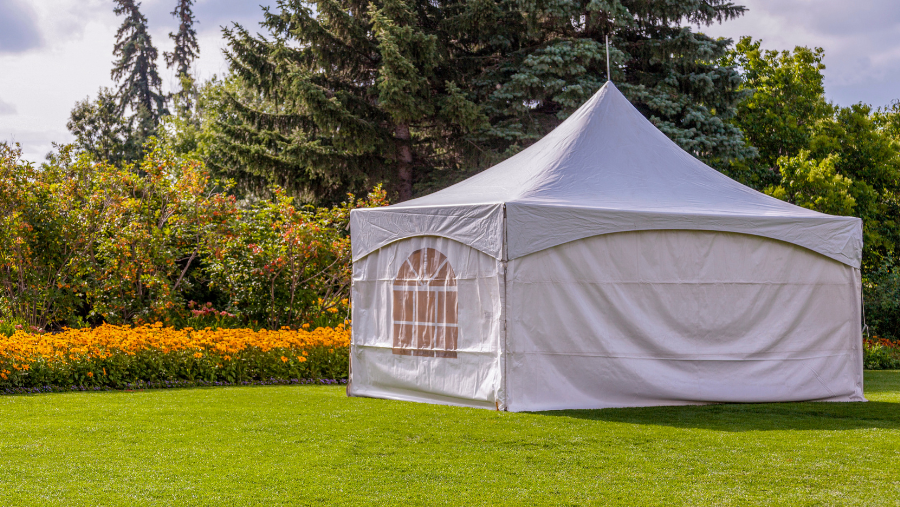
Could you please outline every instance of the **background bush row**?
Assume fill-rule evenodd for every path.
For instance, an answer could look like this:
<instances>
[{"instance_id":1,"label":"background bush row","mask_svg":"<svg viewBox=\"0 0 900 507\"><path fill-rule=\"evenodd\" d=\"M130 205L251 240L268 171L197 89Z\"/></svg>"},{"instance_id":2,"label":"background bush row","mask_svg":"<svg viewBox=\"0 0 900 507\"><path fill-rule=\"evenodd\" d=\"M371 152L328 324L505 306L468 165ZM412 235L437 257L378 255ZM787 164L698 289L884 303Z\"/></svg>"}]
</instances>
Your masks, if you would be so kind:
<instances>
[{"instance_id":1,"label":"background bush row","mask_svg":"<svg viewBox=\"0 0 900 507\"><path fill-rule=\"evenodd\" d=\"M20 150L0 143L0 321L42 329L50 327L161 322L178 326L197 318L228 319L230 324L275 329L281 326L336 325L348 317L350 270L350 242L347 227L351 208L385 205L384 193L378 187L364 199L353 198L330 208L299 207L278 187L271 188L271 200L238 201L229 191L231 183L213 180L202 163L178 155L150 140L145 157L137 164L120 166L92 161L88 156L64 147L39 168L20 160Z\"/></svg>"}]
</instances>

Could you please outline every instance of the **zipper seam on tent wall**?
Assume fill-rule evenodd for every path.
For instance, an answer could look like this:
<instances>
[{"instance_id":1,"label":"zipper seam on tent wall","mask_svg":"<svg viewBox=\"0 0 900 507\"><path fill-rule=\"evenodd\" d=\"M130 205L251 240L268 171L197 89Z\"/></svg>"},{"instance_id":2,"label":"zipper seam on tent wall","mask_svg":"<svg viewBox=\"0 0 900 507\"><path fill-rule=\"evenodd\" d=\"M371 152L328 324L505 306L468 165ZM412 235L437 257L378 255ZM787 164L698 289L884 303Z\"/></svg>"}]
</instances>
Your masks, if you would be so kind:
<instances>
[{"instance_id":1,"label":"zipper seam on tent wall","mask_svg":"<svg viewBox=\"0 0 900 507\"><path fill-rule=\"evenodd\" d=\"M503 362L501 384L503 395L503 401L504 411L508 411L509 402L510 398L508 376L508 362L509 358L508 349L508 338L507 325L508 311L507 268L508 264L507 253L508 248L507 233L507 208L506 203L502 203L502 238L500 266L502 270L503 284L503 303L501 308L503 341L502 345L501 358Z\"/></svg>"}]
</instances>

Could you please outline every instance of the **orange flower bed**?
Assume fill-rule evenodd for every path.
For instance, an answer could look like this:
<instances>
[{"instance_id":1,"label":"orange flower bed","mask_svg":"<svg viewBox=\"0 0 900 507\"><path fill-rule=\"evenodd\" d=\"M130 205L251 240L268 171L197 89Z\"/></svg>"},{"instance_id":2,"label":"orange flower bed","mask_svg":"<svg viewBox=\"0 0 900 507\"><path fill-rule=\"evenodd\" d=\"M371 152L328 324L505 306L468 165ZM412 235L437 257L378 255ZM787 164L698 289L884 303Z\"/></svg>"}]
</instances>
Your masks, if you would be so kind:
<instances>
[{"instance_id":1,"label":"orange flower bed","mask_svg":"<svg viewBox=\"0 0 900 507\"><path fill-rule=\"evenodd\" d=\"M103 385L111 387L120 387L133 382L182 381L196 380L233 382L278 378L343 378L347 377L350 328L342 325L333 328L261 330L243 329L175 329L158 323L139 327L105 325L91 329L67 329L57 334L40 334L18 331L9 337L0 336L0 385L23 386Z\"/></svg>"}]
</instances>

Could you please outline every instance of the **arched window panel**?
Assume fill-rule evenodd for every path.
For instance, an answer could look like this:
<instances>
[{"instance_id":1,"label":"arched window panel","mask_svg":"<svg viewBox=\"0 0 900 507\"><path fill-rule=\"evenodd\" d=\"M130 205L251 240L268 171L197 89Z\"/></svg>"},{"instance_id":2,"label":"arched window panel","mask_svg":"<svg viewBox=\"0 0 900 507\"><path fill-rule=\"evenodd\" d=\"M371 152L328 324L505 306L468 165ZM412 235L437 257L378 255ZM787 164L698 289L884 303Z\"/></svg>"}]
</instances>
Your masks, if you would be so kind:
<instances>
[{"instance_id":1,"label":"arched window panel","mask_svg":"<svg viewBox=\"0 0 900 507\"><path fill-rule=\"evenodd\" d=\"M402 265L393 284L393 354L405 355L456 358L458 337L458 307L456 275L446 256L431 247L414 251Z\"/></svg>"}]
</instances>

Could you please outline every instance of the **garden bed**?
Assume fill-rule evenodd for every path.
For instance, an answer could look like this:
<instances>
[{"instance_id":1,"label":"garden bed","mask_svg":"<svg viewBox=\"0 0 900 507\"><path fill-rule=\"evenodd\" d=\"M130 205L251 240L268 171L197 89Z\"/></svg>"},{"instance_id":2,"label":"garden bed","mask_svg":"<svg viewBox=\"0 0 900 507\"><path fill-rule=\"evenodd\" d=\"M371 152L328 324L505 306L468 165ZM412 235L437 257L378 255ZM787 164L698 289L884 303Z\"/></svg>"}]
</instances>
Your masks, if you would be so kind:
<instances>
[{"instance_id":1,"label":"garden bed","mask_svg":"<svg viewBox=\"0 0 900 507\"><path fill-rule=\"evenodd\" d=\"M135 386L160 387L239 385L254 383L302 383L322 380L339 381L348 377L350 330L341 325L332 328L263 330L243 329L177 329L156 324L135 327L106 325L90 329L67 329L55 335L18 331L7 337L0 336L0 392L35 392L61 390L129 389Z\"/></svg>"}]
</instances>

